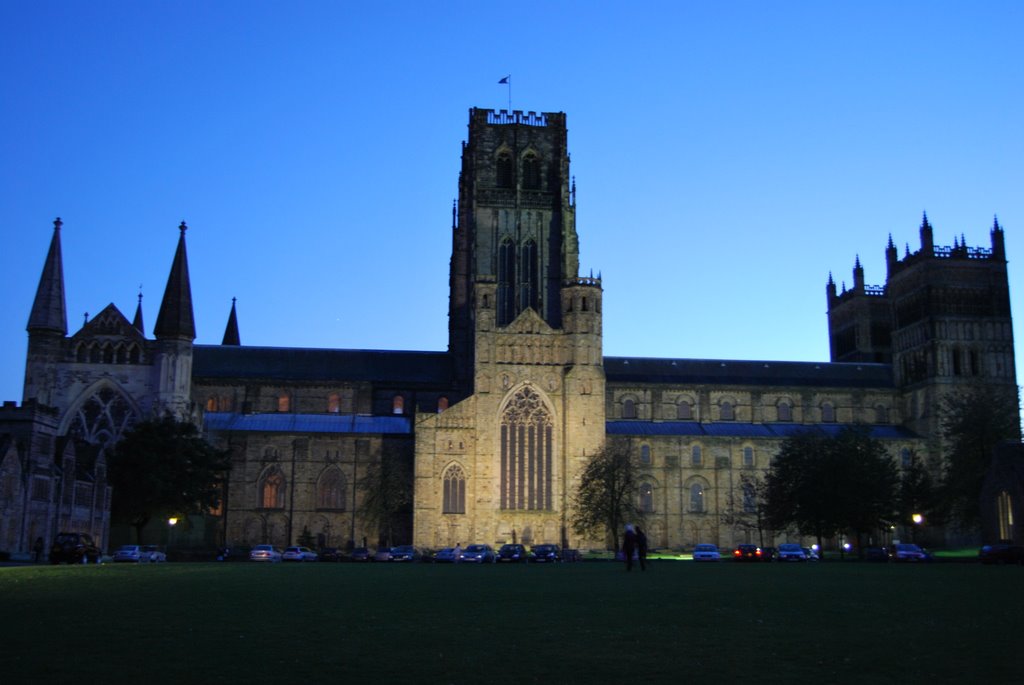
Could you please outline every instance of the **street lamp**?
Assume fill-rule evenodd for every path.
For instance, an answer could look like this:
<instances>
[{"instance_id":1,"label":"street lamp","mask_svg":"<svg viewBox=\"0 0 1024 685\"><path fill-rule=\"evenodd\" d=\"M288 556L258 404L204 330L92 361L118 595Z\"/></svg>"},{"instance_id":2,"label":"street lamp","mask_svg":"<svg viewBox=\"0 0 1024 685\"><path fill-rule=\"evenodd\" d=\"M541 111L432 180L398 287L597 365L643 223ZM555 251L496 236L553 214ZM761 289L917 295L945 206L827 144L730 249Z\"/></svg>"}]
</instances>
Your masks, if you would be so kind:
<instances>
[{"instance_id":1,"label":"street lamp","mask_svg":"<svg viewBox=\"0 0 1024 685\"><path fill-rule=\"evenodd\" d=\"M916 542L917 530L923 522L924 518L922 514L918 513L912 513L911 519L914 525L911 530L912 538L912 542Z\"/></svg>"}]
</instances>

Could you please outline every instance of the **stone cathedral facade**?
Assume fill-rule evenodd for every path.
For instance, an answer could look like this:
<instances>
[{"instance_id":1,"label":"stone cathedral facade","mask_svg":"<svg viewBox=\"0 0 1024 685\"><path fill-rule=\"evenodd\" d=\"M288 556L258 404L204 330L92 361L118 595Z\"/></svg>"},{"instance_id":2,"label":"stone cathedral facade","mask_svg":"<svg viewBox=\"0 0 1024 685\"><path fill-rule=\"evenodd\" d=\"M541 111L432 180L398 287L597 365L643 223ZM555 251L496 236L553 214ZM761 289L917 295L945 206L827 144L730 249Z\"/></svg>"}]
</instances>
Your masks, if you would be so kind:
<instances>
[{"instance_id":1,"label":"stone cathedral facade","mask_svg":"<svg viewBox=\"0 0 1024 685\"><path fill-rule=\"evenodd\" d=\"M452 219L448 350L419 352L256 347L243 345L233 303L222 345L196 345L184 223L152 338L146 334L140 305L131 322L112 305L68 336L58 220L29 319L29 345L22 407L8 402L0 413L0 549L25 550L33 539L71 527L107 540L110 489L105 487L104 452L135 420L166 412L198 422L210 439L231 451L233 465L223 507L212 517L210 544L292 544L304 533L331 547L382 541L383 527L360 516L361 477L384 462L406 465L413 479L411 514L389 528L393 543L410 542L429 548L476 542L552 542L572 547L603 547L604 540L583 540L571 531L572 497L586 460L614 436L629 439L642 472L639 502L653 547L684 549L702 541L727 546L751 540L749 479L763 473L785 437L811 426L829 433L853 423L867 424L902 468L919 458L937 476L944 461L937 411L944 395L968 384L1016 387L1003 229L995 222L988 247L937 246L927 216L919 228L920 248L900 256L890 236L885 285L868 286L858 259L851 289L827 282L831 362L746 361L603 356L602 279L581 275L565 114L471 109Z\"/></svg>"}]
</instances>

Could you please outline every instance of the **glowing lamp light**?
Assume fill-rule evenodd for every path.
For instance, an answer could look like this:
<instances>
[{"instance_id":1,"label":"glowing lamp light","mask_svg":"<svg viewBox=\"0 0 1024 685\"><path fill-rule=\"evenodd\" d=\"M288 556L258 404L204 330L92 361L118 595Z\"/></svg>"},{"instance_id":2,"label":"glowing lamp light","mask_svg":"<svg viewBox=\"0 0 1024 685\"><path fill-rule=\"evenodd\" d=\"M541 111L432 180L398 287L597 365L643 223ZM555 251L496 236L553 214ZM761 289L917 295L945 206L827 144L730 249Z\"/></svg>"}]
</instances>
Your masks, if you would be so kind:
<instances>
[{"instance_id":1,"label":"glowing lamp light","mask_svg":"<svg viewBox=\"0 0 1024 685\"><path fill-rule=\"evenodd\" d=\"M172 526L176 525L178 521L178 517L171 517L168 519L168 523L171 527Z\"/></svg>"},{"instance_id":2,"label":"glowing lamp light","mask_svg":"<svg viewBox=\"0 0 1024 685\"><path fill-rule=\"evenodd\" d=\"M918 513L914 513L911 518L912 518L913 523L919 525L923 522L923 517L922 515Z\"/></svg>"},{"instance_id":3,"label":"glowing lamp light","mask_svg":"<svg viewBox=\"0 0 1024 685\"><path fill-rule=\"evenodd\" d=\"M843 543L843 545L844 551L849 551L851 548L851 544L848 542Z\"/></svg>"}]
</instances>

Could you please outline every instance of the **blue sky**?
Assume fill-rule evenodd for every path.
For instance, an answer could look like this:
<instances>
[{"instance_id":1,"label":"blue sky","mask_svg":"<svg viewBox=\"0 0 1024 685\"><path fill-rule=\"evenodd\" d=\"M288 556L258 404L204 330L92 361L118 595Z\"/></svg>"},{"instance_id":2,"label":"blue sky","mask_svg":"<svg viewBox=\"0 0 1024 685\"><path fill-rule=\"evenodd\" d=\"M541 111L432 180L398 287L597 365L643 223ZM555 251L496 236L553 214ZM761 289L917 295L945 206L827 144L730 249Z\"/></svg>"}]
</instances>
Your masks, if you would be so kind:
<instances>
[{"instance_id":1,"label":"blue sky","mask_svg":"<svg viewBox=\"0 0 1024 685\"><path fill-rule=\"evenodd\" d=\"M141 283L147 332L151 335L182 219L191 226L187 235L198 343L219 344L235 296L243 345L441 350L447 345L447 292L451 213L469 107L506 108L509 92L497 80L511 73L513 109L567 112L583 275L601 272L605 291L605 351L607 355L782 360L828 360L825 287L829 273L848 284L858 254L869 284L882 284L887 237L916 250L922 210L927 212L941 246L964 234L969 244L988 247L993 214L1005 228L1017 340L1024 334L1024 172L1024 46L1024 2L818 2L626 3L58 2L8 0L0 6L0 275L5 296L0 313L0 398L21 400L27 319L56 215L61 217L70 334L111 302L131 319Z\"/></svg>"}]
</instances>

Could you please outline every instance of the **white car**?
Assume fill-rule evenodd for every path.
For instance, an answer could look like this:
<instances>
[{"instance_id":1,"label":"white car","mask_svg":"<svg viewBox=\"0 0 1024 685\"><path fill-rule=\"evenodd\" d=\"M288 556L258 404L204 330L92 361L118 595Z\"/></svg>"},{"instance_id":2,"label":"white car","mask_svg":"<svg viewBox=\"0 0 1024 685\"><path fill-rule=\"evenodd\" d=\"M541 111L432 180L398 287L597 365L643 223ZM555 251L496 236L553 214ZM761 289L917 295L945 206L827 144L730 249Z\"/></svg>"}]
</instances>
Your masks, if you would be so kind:
<instances>
[{"instance_id":1,"label":"white car","mask_svg":"<svg viewBox=\"0 0 1024 685\"><path fill-rule=\"evenodd\" d=\"M155 545L146 545L141 547L141 557L140 561L146 561L154 563L167 562L166 554Z\"/></svg>"},{"instance_id":2,"label":"white car","mask_svg":"<svg viewBox=\"0 0 1024 685\"><path fill-rule=\"evenodd\" d=\"M123 545L115 551L112 557L114 562L125 562L138 563L143 560L142 557L141 547L138 545ZM148 561L148 556L146 560Z\"/></svg>"},{"instance_id":3,"label":"white car","mask_svg":"<svg viewBox=\"0 0 1024 685\"><path fill-rule=\"evenodd\" d=\"M295 546L285 548L282 557L283 561L316 561L318 557L317 553L307 547Z\"/></svg>"},{"instance_id":4,"label":"white car","mask_svg":"<svg viewBox=\"0 0 1024 685\"><path fill-rule=\"evenodd\" d=\"M807 561L807 556L802 546L795 543L784 543L779 545L777 552L777 559L780 561Z\"/></svg>"},{"instance_id":5,"label":"white car","mask_svg":"<svg viewBox=\"0 0 1024 685\"><path fill-rule=\"evenodd\" d=\"M699 544L694 547L692 555L693 561L719 561L721 557L718 546L711 544Z\"/></svg>"},{"instance_id":6,"label":"white car","mask_svg":"<svg viewBox=\"0 0 1024 685\"><path fill-rule=\"evenodd\" d=\"M250 561L257 561L277 563L282 561L282 553L277 549L270 545L264 544L253 546L250 555Z\"/></svg>"}]
</instances>

